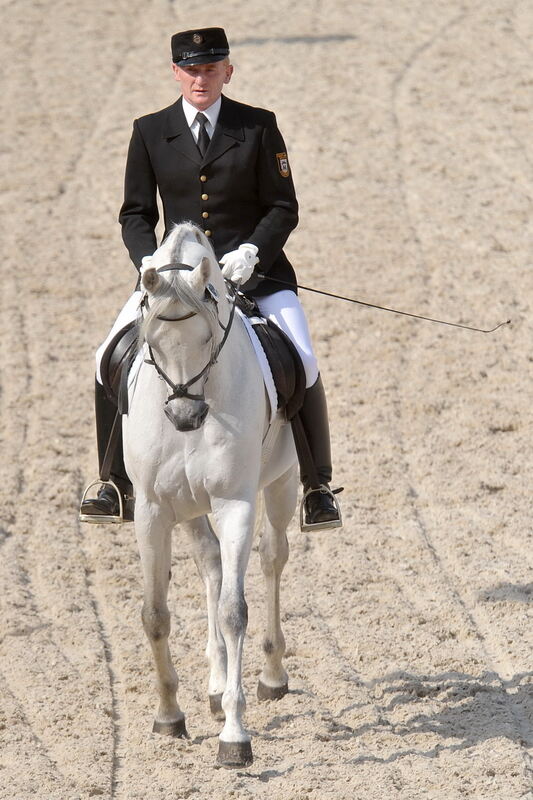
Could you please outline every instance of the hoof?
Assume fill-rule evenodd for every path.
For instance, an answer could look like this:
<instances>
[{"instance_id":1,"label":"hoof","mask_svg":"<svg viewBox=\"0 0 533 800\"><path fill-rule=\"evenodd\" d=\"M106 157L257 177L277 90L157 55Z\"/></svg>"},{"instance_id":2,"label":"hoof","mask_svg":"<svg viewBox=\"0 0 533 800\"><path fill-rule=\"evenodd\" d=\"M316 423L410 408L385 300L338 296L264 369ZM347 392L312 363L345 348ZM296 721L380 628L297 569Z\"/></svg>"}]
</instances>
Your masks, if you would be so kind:
<instances>
[{"instance_id":1,"label":"hoof","mask_svg":"<svg viewBox=\"0 0 533 800\"><path fill-rule=\"evenodd\" d=\"M265 684L259 680L257 688L257 696L260 701L266 701L279 700L288 693L288 683L278 687L272 687Z\"/></svg>"},{"instance_id":2,"label":"hoof","mask_svg":"<svg viewBox=\"0 0 533 800\"><path fill-rule=\"evenodd\" d=\"M216 720L223 721L225 720L225 713L222 707L222 693L217 694L209 695L210 711L212 715Z\"/></svg>"},{"instance_id":3,"label":"hoof","mask_svg":"<svg viewBox=\"0 0 533 800\"><path fill-rule=\"evenodd\" d=\"M251 742L239 742L231 743L219 740L219 747L217 759L217 764L225 768L232 769L240 768L248 766L253 763L253 757L252 753Z\"/></svg>"},{"instance_id":4,"label":"hoof","mask_svg":"<svg viewBox=\"0 0 533 800\"><path fill-rule=\"evenodd\" d=\"M159 722L155 719L153 726L152 731L159 734L179 738L189 738L185 723L185 718L183 714L180 719L170 722Z\"/></svg>"}]
</instances>

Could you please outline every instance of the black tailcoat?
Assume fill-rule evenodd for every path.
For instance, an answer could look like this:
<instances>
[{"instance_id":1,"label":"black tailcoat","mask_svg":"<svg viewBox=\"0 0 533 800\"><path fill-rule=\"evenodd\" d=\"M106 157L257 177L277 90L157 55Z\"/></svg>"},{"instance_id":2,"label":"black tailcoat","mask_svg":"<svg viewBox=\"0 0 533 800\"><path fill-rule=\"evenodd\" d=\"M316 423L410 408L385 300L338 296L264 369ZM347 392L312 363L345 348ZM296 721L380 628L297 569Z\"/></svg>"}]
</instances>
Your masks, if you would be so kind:
<instances>
[{"instance_id":1,"label":"black tailcoat","mask_svg":"<svg viewBox=\"0 0 533 800\"><path fill-rule=\"evenodd\" d=\"M282 249L290 233L298 223L298 206L288 164L285 145L273 112L239 103L222 96L220 113L206 156L201 157L183 112L181 98L170 107L135 120L126 165L124 202L119 215L124 242L138 270L143 256L151 255L157 247L155 229L158 219L157 190L161 195L166 236L173 224L187 220L195 223L209 235L218 259L245 242L258 246L259 270L271 276L295 283L294 271ZM285 288L266 279L259 283L253 278L243 287L257 296Z\"/></svg>"}]
</instances>

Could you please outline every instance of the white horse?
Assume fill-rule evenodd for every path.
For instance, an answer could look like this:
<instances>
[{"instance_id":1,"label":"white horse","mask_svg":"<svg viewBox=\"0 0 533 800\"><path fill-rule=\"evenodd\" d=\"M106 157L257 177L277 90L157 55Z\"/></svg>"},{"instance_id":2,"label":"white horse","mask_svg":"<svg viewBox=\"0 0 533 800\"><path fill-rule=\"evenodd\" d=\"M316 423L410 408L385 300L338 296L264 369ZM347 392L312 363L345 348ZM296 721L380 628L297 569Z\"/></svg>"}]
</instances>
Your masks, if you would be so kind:
<instances>
[{"instance_id":1,"label":"white horse","mask_svg":"<svg viewBox=\"0 0 533 800\"><path fill-rule=\"evenodd\" d=\"M190 222L175 226L141 277L146 296L140 338L144 359L130 392L129 411L123 423L125 464L135 490L135 526L144 577L143 624L154 654L160 700L153 731L178 736L187 736L183 714L176 700L178 680L169 652L170 614L166 605L171 563L171 532L178 522L191 539L195 562L206 588L208 617L207 657L209 665L208 691L213 715L225 721L219 738L218 763L226 767L242 767L252 763L251 739L242 722L245 703L240 664L247 621L244 582L253 536L259 492L264 492L265 529L260 542L260 558L267 585L267 611L263 648L265 660L258 687L259 699L278 699L288 691L287 674L282 665L285 643L280 624L279 595L280 577L288 556L286 529L295 511L298 483L295 450L290 425L280 425L275 444L264 453L263 441L269 425L269 409L262 374L244 323L234 311L233 302L207 237Z\"/></svg>"}]
</instances>

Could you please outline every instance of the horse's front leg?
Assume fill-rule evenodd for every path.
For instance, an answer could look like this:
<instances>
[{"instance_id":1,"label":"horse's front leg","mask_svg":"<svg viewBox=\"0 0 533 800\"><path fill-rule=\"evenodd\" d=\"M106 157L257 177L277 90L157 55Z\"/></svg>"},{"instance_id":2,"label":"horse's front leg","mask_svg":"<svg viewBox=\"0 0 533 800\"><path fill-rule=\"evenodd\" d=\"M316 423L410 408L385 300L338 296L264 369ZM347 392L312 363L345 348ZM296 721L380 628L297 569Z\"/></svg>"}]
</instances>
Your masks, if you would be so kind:
<instances>
[{"instance_id":1,"label":"horse's front leg","mask_svg":"<svg viewBox=\"0 0 533 800\"><path fill-rule=\"evenodd\" d=\"M214 517L219 535L222 565L222 581L218 609L218 621L226 645L227 659L227 680L222 699L222 706L226 720L219 739L218 763L224 767L235 768L247 766L253 761L250 737L243 725L243 716L246 706L242 683L242 654L248 616L244 592L244 580L252 543L255 514L255 497L249 501L220 500L212 503Z\"/></svg>"},{"instance_id":2,"label":"horse's front leg","mask_svg":"<svg viewBox=\"0 0 533 800\"><path fill-rule=\"evenodd\" d=\"M211 712L216 719L224 719L224 714L221 702L226 683L227 672L226 667L227 663L225 642L221 632L218 620L218 609L222 579L222 571L219 541L215 535L207 518L204 516L181 524L181 527L188 533L195 562L206 591L208 623L208 635L206 651L206 656L210 667L208 689Z\"/></svg>"},{"instance_id":3,"label":"horse's front leg","mask_svg":"<svg viewBox=\"0 0 533 800\"><path fill-rule=\"evenodd\" d=\"M285 643L280 620L280 584L282 571L288 559L289 549L286 532L294 512L297 497L298 477L295 469L291 467L289 471L264 489L266 520L265 530L261 538L259 547L261 566L265 577L266 585L267 616L263 646L265 664L258 682L257 695L260 700L275 700L284 696L288 691L288 677L282 663L285 650Z\"/></svg>"},{"instance_id":4,"label":"horse's front leg","mask_svg":"<svg viewBox=\"0 0 533 800\"><path fill-rule=\"evenodd\" d=\"M176 697L178 686L178 677L171 660L168 644L168 638L170 631L170 615L167 603L167 597L171 571L171 541L172 523L169 515L165 516L161 509L150 504L141 497L137 497L135 511L135 527L144 578L144 602L142 610L142 622L153 652L157 677L157 685L160 701L153 725L154 732L183 738L187 736L184 713L179 708Z\"/></svg>"}]
</instances>

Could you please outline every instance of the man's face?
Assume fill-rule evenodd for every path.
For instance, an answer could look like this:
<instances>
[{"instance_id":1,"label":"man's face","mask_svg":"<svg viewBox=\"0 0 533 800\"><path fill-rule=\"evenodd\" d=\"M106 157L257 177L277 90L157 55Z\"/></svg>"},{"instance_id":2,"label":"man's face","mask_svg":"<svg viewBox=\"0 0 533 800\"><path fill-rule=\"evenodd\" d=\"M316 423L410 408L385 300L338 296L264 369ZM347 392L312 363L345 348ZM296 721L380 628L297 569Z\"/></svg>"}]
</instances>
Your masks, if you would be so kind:
<instances>
[{"instance_id":1,"label":"man's face","mask_svg":"<svg viewBox=\"0 0 533 800\"><path fill-rule=\"evenodd\" d=\"M223 85L229 83L234 69L226 60L193 66L183 67L172 64L175 79L180 83L183 96L188 102L200 111L207 109L220 97Z\"/></svg>"}]
</instances>

